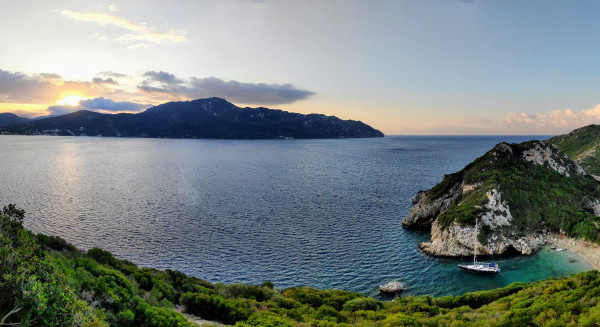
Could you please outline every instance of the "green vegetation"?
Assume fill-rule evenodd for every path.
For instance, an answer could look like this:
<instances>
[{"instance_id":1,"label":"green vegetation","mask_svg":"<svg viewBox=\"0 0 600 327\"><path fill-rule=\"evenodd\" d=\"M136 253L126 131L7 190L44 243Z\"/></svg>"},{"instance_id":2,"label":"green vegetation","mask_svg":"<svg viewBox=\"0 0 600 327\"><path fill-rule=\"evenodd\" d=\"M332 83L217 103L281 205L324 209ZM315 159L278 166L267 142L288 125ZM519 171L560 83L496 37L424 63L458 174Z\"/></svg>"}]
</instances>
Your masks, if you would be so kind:
<instances>
[{"instance_id":1,"label":"green vegetation","mask_svg":"<svg viewBox=\"0 0 600 327\"><path fill-rule=\"evenodd\" d=\"M600 144L600 125L590 125L575 130L567 134L556 136L549 139L548 142L553 144L572 159L580 164L586 172L593 175L600 176L600 153L597 151Z\"/></svg>"},{"instance_id":2,"label":"green vegetation","mask_svg":"<svg viewBox=\"0 0 600 327\"><path fill-rule=\"evenodd\" d=\"M429 296L398 298L393 301L384 302L356 293L338 290L319 290L307 287L296 287L283 290L274 289L270 281L259 286L236 284L229 285L215 284L171 270L163 271L138 267L130 262L118 259L108 252L95 248L83 253L60 238L33 234L22 228L24 212L11 205L4 208L0 215L0 277L0 325L48 326L194 326L186 317L174 309L181 307L187 312L208 319L240 327L253 326L466 326L474 325L491 326L541 325L548 326L596 326L600 321L600 272L592 271L564 278L532 283L516 283L500 289L436 298Z\"/></svg>"}]
</instances>

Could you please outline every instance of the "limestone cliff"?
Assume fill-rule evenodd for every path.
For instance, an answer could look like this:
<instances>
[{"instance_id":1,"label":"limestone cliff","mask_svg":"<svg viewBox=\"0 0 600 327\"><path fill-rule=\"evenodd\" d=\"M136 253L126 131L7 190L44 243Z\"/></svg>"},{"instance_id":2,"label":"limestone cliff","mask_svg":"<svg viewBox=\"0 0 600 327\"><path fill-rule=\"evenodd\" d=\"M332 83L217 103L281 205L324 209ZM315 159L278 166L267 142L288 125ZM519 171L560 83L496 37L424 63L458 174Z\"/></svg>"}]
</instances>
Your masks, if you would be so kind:
<instances>
[{"instance_id":1,"label":"limestone cliff","mask_svg":"<svg viewBox=\"0 0 600 327\"><path fill-rule=\"evenodd\" d=\"M420 248L428 254L439 256L470 256L476 246L478 254L500 254L512 249L524 254L530 254L543 245L547 232L581 233L598 222L600 210L600 185L577 164L553 145L542 141L531 141L519 144L501 143L457 173L446 175L441 182L428 191L420 191L413 199L414 206L403 222L403 226L431 230L431 242L420 243ZM479 220L478 240L474 238L474 223Z\"/></svg>"}]
</instances>

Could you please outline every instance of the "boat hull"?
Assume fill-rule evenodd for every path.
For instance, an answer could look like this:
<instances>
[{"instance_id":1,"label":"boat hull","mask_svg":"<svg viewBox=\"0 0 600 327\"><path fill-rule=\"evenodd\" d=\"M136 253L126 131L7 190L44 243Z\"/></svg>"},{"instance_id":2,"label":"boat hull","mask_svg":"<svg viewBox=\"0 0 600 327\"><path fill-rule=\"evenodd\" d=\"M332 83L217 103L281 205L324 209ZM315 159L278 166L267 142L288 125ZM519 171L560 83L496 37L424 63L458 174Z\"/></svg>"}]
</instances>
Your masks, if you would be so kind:
<instances>
[{"instance_id":1,"label":"boat hull","mask_svg":"<svg viewBox=\"0 0 600 327\"><path fill-rule=\"evenodd\" d=\"M500 268L493 269L488 267L482 266L464 265L458 264L459 268L466 271L482 274L496 274L500 272Z\"/></svg>"}]
</instances>

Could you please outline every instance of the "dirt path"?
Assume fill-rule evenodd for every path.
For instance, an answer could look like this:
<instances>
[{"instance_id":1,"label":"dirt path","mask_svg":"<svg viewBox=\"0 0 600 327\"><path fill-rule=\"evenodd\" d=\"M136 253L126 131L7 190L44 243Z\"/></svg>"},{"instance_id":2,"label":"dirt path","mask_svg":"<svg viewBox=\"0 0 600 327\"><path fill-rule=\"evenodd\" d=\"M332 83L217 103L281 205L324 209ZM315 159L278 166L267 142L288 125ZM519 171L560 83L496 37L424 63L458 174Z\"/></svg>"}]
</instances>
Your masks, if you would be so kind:
<instances>
[{"instance_id":1,"label":"dirt path","mask_svg":"<svg viewBox=\"0 0 600 327\"><path fill-rule=\"evenodd\" d=\"M199 326L212 326L219 327L228 326L216 321L213 321L205 320L199 317L185 313L183 311L183 307L179 306L176 306L174 310L182 314L186 317L188 321L196 324Z\"/></svg>"}]
</instances>

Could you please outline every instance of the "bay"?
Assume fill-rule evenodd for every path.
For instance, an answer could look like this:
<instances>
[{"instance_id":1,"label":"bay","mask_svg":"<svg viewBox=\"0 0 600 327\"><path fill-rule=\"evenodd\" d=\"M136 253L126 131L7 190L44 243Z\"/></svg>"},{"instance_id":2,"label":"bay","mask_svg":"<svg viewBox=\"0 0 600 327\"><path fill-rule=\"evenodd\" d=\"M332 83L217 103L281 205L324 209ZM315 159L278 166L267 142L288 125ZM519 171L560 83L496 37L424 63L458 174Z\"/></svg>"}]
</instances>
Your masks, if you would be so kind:
<instances>
[{"instance_id":1,"label":"bay","mask_svg":"<svg viewBox=\"0 0 600 327\"><path fill-rule=\"evenodd\" d=\"M27 211L25 226L36 232L60 236L81 248L101 247L142 266L178 270L213 282L258 284L269 279L279 288L304 285L313 287L343 289L377 296L377 285L392 280L402 281L408 288L404 294L448 295L504 286L516 281L531 281L593 269L575 253L543 250L534 255L496 258L504 271L497 276L478 276L459 271L456 266L460 259L434 258L421 253L416 244L430 237L425 233L403 229L401 222L412 206L410 200L417 191L431 188L446 174L455 172L502 141L513 142L544 138L539 136L390 136L374 139L294 140L196 140L26 136L0 136L0 205L14 203Z\"/></svg>"}]
</instances>

